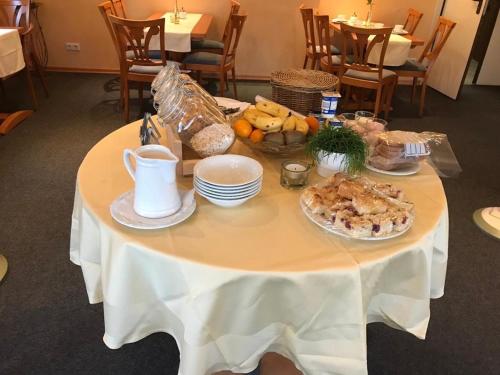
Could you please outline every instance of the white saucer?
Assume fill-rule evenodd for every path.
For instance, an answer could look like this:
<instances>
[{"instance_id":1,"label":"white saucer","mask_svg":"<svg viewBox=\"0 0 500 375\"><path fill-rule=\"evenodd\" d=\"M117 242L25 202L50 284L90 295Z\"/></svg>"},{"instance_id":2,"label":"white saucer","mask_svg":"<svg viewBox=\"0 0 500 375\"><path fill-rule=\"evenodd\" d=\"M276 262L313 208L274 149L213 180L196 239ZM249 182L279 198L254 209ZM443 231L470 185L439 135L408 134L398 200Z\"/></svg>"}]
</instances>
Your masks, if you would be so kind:
<instances>
[{"instance_id":1,"label":"white saucer","mask_svg":"<svg viewBox=\"0 0 500 375\"><path fill-rule=\"evenodd\" d=\"M396 31L394 30L393 29L392 34L399 35L407 35L409 32L405 30L400 31Z\"/></svg>"},{"instance_id":2,"label":"white saucer","mask_svg":"<svg viewBox=\"0 0 500 375\"><path fill-rule=\"evenodd\" d=\"M414 163L416 164L411 164L406 167L400 169L387 171L389 170L382 170L368 164L365 165L367 169L375 172L387 175L400 176L406 176L415 174L419 172L421 168L420 163Z\"/></svg>"},{"instance_id":3,"label":"white saucer","mask_svg":"<svg viewBox=\"0 0 500 375\"><path fill-rule=\"evenodd\" d=\"M336 23L343 23L348 22L348 19L337 18L333 18L331 21L331 22Z\"/></svg>"},{"instance_id":4,"label":"white saucer","mask_svg":"<svg viewBox=\"0 0 500 375\"><path fill-rule=\"evenodd\" d=\"M194 198L194 190L179 189L183 206L174 214L166 217L154 219L143 217L137 214L133 208L134 194L133 190L127 192L118 197L110 206L110 213L114 220L123 225L132 228L149 230L166 228L177 224L185 220L191 216L195 210L196 206L196 202Z\"/></svg>"}]
</instances>

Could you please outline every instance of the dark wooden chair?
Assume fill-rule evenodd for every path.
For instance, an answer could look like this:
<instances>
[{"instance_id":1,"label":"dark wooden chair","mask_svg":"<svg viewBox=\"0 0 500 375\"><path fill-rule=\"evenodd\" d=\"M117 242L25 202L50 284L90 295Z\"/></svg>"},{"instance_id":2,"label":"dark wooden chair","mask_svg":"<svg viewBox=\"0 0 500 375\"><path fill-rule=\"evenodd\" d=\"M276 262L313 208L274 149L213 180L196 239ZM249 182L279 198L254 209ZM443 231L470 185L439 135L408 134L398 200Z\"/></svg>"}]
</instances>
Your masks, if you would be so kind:
<instances>
[{"instance_id":1,"label":"dark wooden chair","mask_svg":"<svg viewBox=\"0 0 500 375\"><path fill-rule=\"evenodd\" d=\"M30 19L30 0L0 0L0 27L13 27L18 29L20 34L26 68L21 71L14 74L25 73L34 109L38 109L38 102L35 89L33 83L30 69L30 65L34 67L38 74L40 79L46 96L49 95L47 84L45 78L45 72L34 51L32 39L33 26ZM3 77L6 79L11 77Z\"/></svg>"},{"instance_id":2,"label":"dark wooden chair","mask_svg":"<svg viewBox=\"0 0 500 375\"><path fill-rule=\"evenodd\" d=\"M424 14L419 11L412 8L409 8L407 18L404 25L404 30L406 30L407 31L409 35L413 35L415 31L423 16L423 15Z\"/></svg>"},{"instance_id":3,"label":"dark wooden chair","mask_svg":"<svg viewBox=\"0 0 500 375\"><path fill-rule=\"evenodd\" d=\"M391 27L374 29L360 28L341 23L341 31L343 38L342 55L341 60L342 68L340 77L339 88L343 86L347 86L346 95L344 95L345 100L350 100L351 87L356 87L364 89L375 90L376 94L374 109L375 117L383 110L386 119L389 113L394 89L397 83L397 76L393 71L385 69L383 64L392 29ZM372 65L368 64L368 58L374 46L379 43L383 43L379 61L377 65ZM348 57L347 50L348 46L352 47L353 55Z\"/></svg>"},{"instance_id":4,"label":"dark wooden chair","mask_svg":"<svg viewBox=\"0 0 500 375\"><path fill-rule=\"evenodd\" d=\"M323 55L327 53L326 48L322 46L316 42L314 16L312 8L303 8L301 5L300 10L303 22L306 44L306 52L303 67L305 70L307 67L308 59L312 59L311 68L316 70L320 64L320 60ZM331 39L328 38L329 42L328 46L329 54L338 55L340 54L340 50L330 43Z\"/></svg>"},{"instance_id":5,"label":"dark wooden chair","mask_svg":"<svg viewBox=\"0 0 500 375\"><path fill-rule=\"evenodd\" d=\"M228 36L230 25L232 15L236 15L239 12L241 5L238 1L230 0L230 12L226 22L223 34L221 41L217 40L206 39L194 40L191 43L191 52L210 52L215 53L222 54L224 49L224 44Z\"/></svg>"},{"instance_id":6,"label":"dark wooden chair","mask_svg":"<svg viewBox=\"0 0 500 375\"><path fill-rule=\"evenodd\" d=\"M227 37L224 44L223 55L219 54L207 52L196 52L189 55L182 61L186 69L197 73L197 79L199 82L202 73L216 73L220 79L220 95L224 96L225 87L227 82L227 74L230 70L232 74L233 89L234 91L234 97L237 98L237 93L235 72L236 68L235 66L236 52L247 15L232 15Z\"/></svg>"},{"instance_id":7,"label":"dark wooden chair","mask_svg":"<svg viewBox=\"0 0 500 375\"><path fill-rule=\"evenodd\" d=\"M409 77L413 78L411 102L413 102L415 97L419 80L421 80L421 89L420 96L419 115L422 116L424 111L426 88L426 83L433 65L438 57L450 34L456 25L456 23L441 16L431 38L427 43L419 58L417 60L413 59L409 59L404 65L396 67L390 67L390 69L396 73L398 77Z\"/></svg>"},{"instance_id":8,"label":"dark wooden chair","mask_svg":"<svg viewBox=\"0 0 500 375\"><path fill-rule=\"evenodd\" d=\"M142 21L129 20L110 15L109 19L112 25L118 43L120 54L120 68L121 82L123 86L124 104L125 121L129 123L129 102L130 97L129 82L133 81L138 83L138 94L141 105L143 101L143 87L145 82L151 83L159 72L167 63L165 48L165 19L144 20ZM159 37L160 44L159 59L152 58L149 53L149 45L152 37Z\"/></svg>"},{"instance_id":9,"label":"dark wooden chair","mask_svg":"<svg viewBox=\"0 0 500 375\"><path fill-rule=\"evenodd\" d=\"M332 74L338 75L343 68L340 56L333 53L331 48L330 25L330 20L328 15L318 15L314 17L316 25L319 46L320 48L319 56L320 60L319 59L320 66L322 71L328 72Z\"/></svg>"}]
</instances>

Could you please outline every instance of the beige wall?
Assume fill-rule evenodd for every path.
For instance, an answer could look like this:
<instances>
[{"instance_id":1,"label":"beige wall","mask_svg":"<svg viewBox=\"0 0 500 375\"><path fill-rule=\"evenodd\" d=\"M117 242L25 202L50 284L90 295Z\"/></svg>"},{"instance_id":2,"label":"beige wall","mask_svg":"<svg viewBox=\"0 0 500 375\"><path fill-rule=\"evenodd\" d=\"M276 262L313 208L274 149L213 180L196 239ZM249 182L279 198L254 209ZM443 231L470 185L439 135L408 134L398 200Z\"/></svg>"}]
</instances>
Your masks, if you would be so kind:
<instances>
[{"instance_id":1,"label":"beige wall","mask_svg":"<svg viewBox=\"0 0 500 375\"><path fill-rule=\"evenodd\" d=\"M478 79L477 84L482 85L500 85L500 13L497 17L496 24L492 35L489 44Z\"/></svg>"},{"instance_id":2,"label":"beige wall","mask_svg":"<svg viewBox=\"0 0 500 375\"><path fill-rule=\"evenodd\" d=\"M349 15L354 11L361 17L365 17L367 9L365 0L241 0L242 11L249 16L245 26L238 54L237 66L239 75L245 77L267 77L271 71L289 67L300 67L303 61L304 45L303 28L298 8L301 3L315 7L320 13L334 15L341 13ZM49 63L51 67L82 69L111 70L117 69L117 58L104 23L96 7L102 0L45 0L39 14L49 49ZM440 0L385 0L378 1L374 8L374 19L388 24L403 23L409 6L420 9L425 13L416 35L426 38L430 33L436 5ZM181 0L181 4L189 11L206 13L214 15L214 22L210 31L210 37L220 37L228 14L228 0ZM173 0L124 0L130 18L142 19L155 12L172 9ZM64 48L64 42L80 42L81 52L67 52Z\"/></svg>"}]
</instances>

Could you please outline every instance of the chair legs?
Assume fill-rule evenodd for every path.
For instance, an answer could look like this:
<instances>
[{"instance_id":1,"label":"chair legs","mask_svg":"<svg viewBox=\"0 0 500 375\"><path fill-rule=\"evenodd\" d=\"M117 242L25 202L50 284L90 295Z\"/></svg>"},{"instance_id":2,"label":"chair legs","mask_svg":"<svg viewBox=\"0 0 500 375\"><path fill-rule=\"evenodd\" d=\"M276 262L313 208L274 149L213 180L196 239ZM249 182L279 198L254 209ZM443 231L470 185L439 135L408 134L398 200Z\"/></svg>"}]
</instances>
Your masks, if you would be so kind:
<instances>
[{"instance_id":1,"label":"chair legs","mask_svg":"<svg viewBox=\"0 0 500 375\"><path fill-rule=\"evenodd\" d=\"M138 82L138 94L140 109L141 113L143 110L143 90L144 86L143 82Z\"/></svg>"},{"instance_id":2,"label":"chair legs","mask_svg":"<svg viewBox=\"0 0 500 375\"><path fill-rule=\"evenodd\" d=\"M223 97L225 92L225 74L224 72L220 72L219 74L220 78L219 88L220 96Z\"/></svg>"},{"instance_id":3,"label":"chair legs","mask_svg":"<svg viewBox=\"0 0 500 375\"><path fill-rule=\"evenodd\" d=\"M416 91L418 82L418 77L414 77L413 80L411 96L411 98L410 102L413 103L416 95Z\"/></svg>"},{"instance_id":4,"label":"chair legs","mask_svg":"<svg viewBox=\"0 0 500 375\"><path fill-rule=\"evenodd\" d=\"M312 70L316 70L318 65L319 60L318 60L316 56L315 55L312 59L311 68Z\"/></svg>"},{"instance_id":5,"label":"chair legs","mask_svg":"<svg viewBox=\"0 0 500 375\"><path fill-rule=\"evenodd\" d=\"M420 100L419 105L419 116L422 117L424 112L425 99L426 91L426 80L424 79L421 86Z\"/></svg>"},{"instance_id":6,"label":"chair legs","mask_svg":"<svg viewBox=\"0 0 500 375\"><path fill-rule=\"evenodd\" d=\"M38 103L36 94L31 75L31 73L28 66L26 66L25 69L26 78L28 86L32 100L34 110L36 111L38 107Z\"/></svg>"},{"instance_id":7,"label":"chair legs","mask_svg":"<svg viewBox=\"0 0 500 375\"><path fill-rule=\"evenodd\" d=\"M45 72L38 60L38 59L35 54L31 53L31 58L39 76L46 97L49 97L49 94L47 84L45 77Z\"/></svg>"},{"instance_id":8,"label":"chair legs","mask_svg":"<svg viewBox=\"0 0 500 375\"><path fill-rule=\"evenodd\" d=\"M306 69L308 61L308 56L306 53L303 66L303 69Z\"/></svg>"},{"instance_id":9,"label":"chair legs","mask_svg":"<svg viewBox=\"0 0 500 375\"><path fill-rule=\"evenodd\" d=\"M238 99L237 90L236 79L235 68L234 66L231 70L232 74L232 78L234 94L234 98L237 100Z\"/></svg>"},{"instance_id":10,"label":"chair legs","mask_svg":"<svg viewBox=\"0 0 500 375\"><path fill-rule=\"evenodd\" d=\"M383 86L379 86L377 89L376 95L376 99L375 103L374 112L375 117L377 117L379 112L380 112L380 106L382 99L382 92Z\"/></svg>"},{"instance_id":11,"label":"chair legs","mask_svg":"<svg viewBox=\"0 0 500 375\"><path fill-rule=\"evenodd\" d=\"M129 107L129 97L130 93L129 88L129 81L126 79L125 78L123 82L124 106L124 118L126 123L129 123L130 108Z\"/></svg>"}]
</instances>

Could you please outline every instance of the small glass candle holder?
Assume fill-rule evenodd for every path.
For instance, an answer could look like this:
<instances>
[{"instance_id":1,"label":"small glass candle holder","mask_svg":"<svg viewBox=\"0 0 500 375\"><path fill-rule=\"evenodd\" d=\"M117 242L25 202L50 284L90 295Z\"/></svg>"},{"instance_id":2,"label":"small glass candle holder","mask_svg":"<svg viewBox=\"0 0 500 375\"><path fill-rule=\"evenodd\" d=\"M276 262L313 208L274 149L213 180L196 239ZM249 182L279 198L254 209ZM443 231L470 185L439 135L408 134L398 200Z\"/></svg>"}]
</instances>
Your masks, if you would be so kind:
<instances>
[{"instance_id":1,"label":"small glass candle holder","mask_svg":"<svg viewBox=\"0 0 500 375\"><path fill-rule=\"evenodd\" d=\"M281 178L280 182L282 186L288 189L301 189L307 186L308 181L308 177L312 168L311 164L305 161L295 160L287 160L282 163L281 174Z\"/></svg>"}]
</instances>

